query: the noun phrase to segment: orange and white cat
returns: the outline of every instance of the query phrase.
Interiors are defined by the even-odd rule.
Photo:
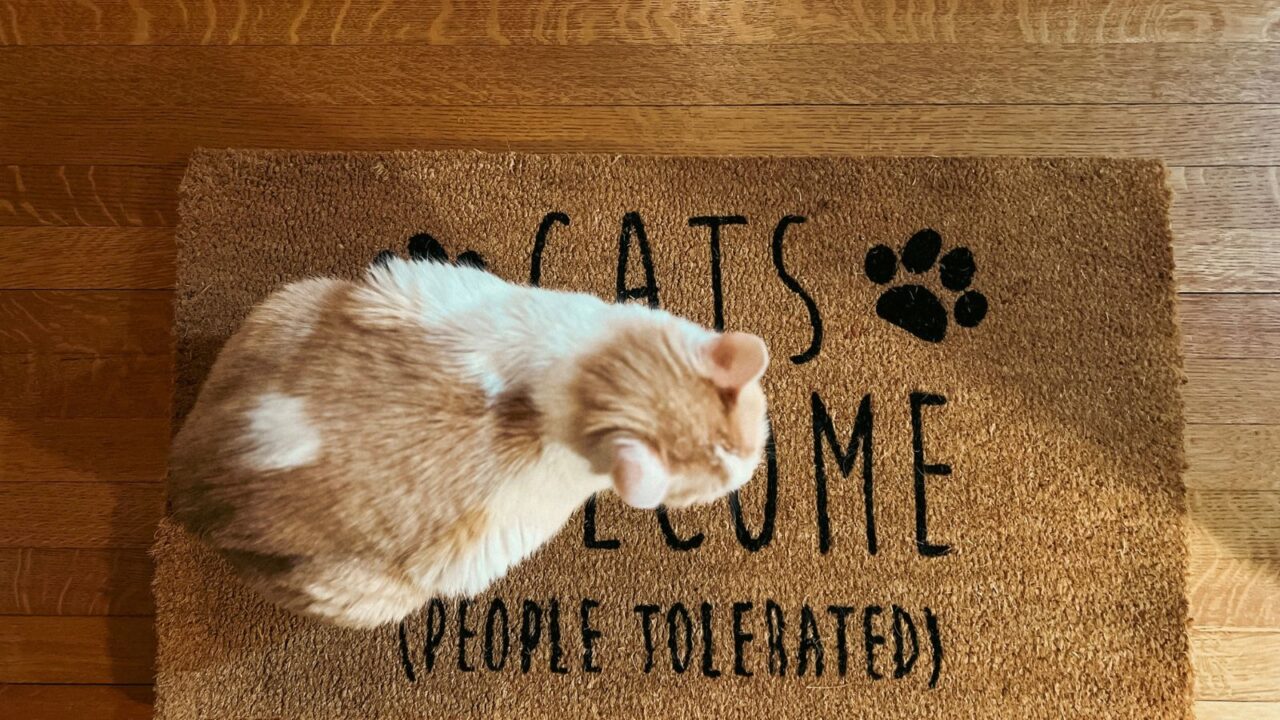
[[[553,536],[592,494],[611,489],[634,508],[679,507],[715,500],[747,483],[761,459],[766,438],[765,399],[759,382],[769,359],[762,339],[742,332],[716,333],[658,309],[604,302],[594,296],[514,285],[473,267],[391,258],[375,264],[361,280],[312,279],[285,286],[259,305],[222,350],[172,447],[168,484],[174,518],[221,553],[247,584],[286,609],[338,624],[362,628],[399,620],[435,596],[479,593]]]

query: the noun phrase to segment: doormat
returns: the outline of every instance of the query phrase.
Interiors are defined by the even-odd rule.
[[[333,629],[277,611],[237,584],[220,562],[168,522],[155,547],[160,718],[804,718],[1186,718],[1190,708],[1185,618],[1180,363],[1164,171],[1143,161],[776,158],[713,159],[446,153],[343,154],[200,152],[183,181],[178,251],[176,420],[186,413],[218,349],[254,304],[283,283],[314,274],[356,277],[381,250],[479,264],[507,279],[663,307],[709,326],[746,330],[766,338],[774,358],[765,378],[773,430],[766,463],[740,495],[690,512],[637,511],[605,495],[584,507],[553,542],[481,597],[436,599],[401,624],[368,631]]]

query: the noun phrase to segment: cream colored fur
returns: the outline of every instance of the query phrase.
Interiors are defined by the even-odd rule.
[[[362,281],[309,280],[285,287],[260,304],[224,348],[174,442],[169,486],[175,517],[225,556],[247,583],[286,608],[339,624],[364,627],[399,620],[434,595],[471,595],[481,591],[552,537],[591,494],[612,489],[638,508],[711,501],[745,484],[759,464],[766,433],[764,397],[758,382],[768,358],[760,339],[739,333],[720,335],[659,310],[606,303],[592,296],[519,286],[473,268],[396,259],[371,269]]]

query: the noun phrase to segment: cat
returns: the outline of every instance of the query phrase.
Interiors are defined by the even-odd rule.
[[[244,583],[289,611],[341,626],[367,628],[400,620],[436,596],[472,596],[482,591],[553,536],[591,495],[611,490],[633,508],[681,507],[713,501],[745,485],[760,463],[768,431],[761,379],[769,360],[764,340],[743,332],[717,333],[657,308],[605,302],[594,296],[512,284],[473,266],[382,257],[358,280],[314,278],[284,286],[256,307],[222,349],[174,441],[170,458],[169,493],[172,517],[224,557]]]

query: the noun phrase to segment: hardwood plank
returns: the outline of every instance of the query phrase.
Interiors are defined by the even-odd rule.
[[[0,354],[57,353],[105,355],[122,354],[164,354],[171,351],[172,292],[5,290],[0,292]],[[23,257],[9,256],[9,262],[23,265]],[[140,253],[137,262],[145,262],[150,253]],[[0,230],[0,246],[4,243],[5,231]],[[95,250],[102,244],[94,241]],[[172,256],[167,264],[172,265]]]
[[[1273,720],[1280,715],[1280,702],[1264,702],[1198,701],[1194,703],[1195,720]]]
[[[1183,477],[1188,488],[1211,490],[1263,490],[1280,491],[1280,426],[1240,425],[1210,425],[1188,424],[1185,430],[1185,442],[1188,467]]]
[[[36,164],[21,166],[11,165],[0,168],[0,226],[76,225],[81,226],[173,226],[176,221],[176,192],[183,168],[177,166],[135,165],[44,165]]]
[[[85,548],[96,549],[145,548],[150,546],[163,506],[163,487],[155,483],[59,483],[0,483],[0,515],[7,519],[0,527],[0,548]]]
[[[0,616],[0,683],[55,683],[144,684],[152,682],[155,653],[155,636],[153,619],[149,617],[48,617]]]
[[[0,85],[0,105],[219,107],[271,103],[295,106],[376,105],[689,105],[1033,103],[1263,103],[1280,101],[1280,43],[1218,44],[988,45],[930,44],[633,47],[621,52],[611,47],[253,47],[245,48],[157,47],[15,48],[0,54],[0,76],[17,80]],[[975,77],[999,78],[998,82],[974,82]]]
[[[43,685],[0,685],[0,704],[9,710],[13,717],[25,720],[65,720],[69,718],[93,718],[97,720],[151,720],[155,694],[151,685],[119,685],[115,686],[47,684]]]
[[[1178,233],[1175,250],[1180,290],[1188,292],[1276,292],[1280,287],[1280,255],[1274,251],[1280,239],[1280,227],[1266,230],[1223,230],[1191,231]]]
[[[172,230],[165,228],[107,228],[25,227],[21,228],[0,228],[0,245],[5,248],[6,262],[0,265],[0,287],[27,289],[60,288],[91,289],[110,289],[165,288],[173,285],[174,238]]]
[[[1269,359],[1240,359],[1218,360],[1187,358],[1184,364],[1188,382],[1183,389],[1186,421],[1193,423],[1254,424],[1274,425],[1280,424],[1280,362]]]
[[[1171,167],[1169,171],[1168,181],[1174,195],[1170,213],[1172,223],[1176,231],[1239,229],[1270,230],[1273,238],[1280,235],[1280,168],[1242,167]]]
[[[1280,631],[1216,630],[1193,629],[1190,634],[1192,663],[1195,671],[1197,697],[1204,700],[1267,701],[1280,701],[1280,689],[1275,680],[1280,677]]]
[[[1204,553],[1205,545],[1197,545],[1190,556],[1187,592],[1193,624],[1204,627],[1280,629],[1280,569],[1275,561],[1210,556]]]
[[[0,377],[5,378],[6,390],[0,397],[0,415],[10,419],[107,417],[112,418],[162,418],[168,415],[172,378],[172,358],[167,355],[122,355],[118,356],[38,355],[0,355]]]
[[[1158,157],[1173,165],[1280,166],[1280,105],[1157,106],[1153,105],[1029,106],[735,107],[252,107],[120,108],[116,107],[0,108],[0,161],[19,164],[162,164],[183,162],[194,147],[245,147],[324,150],[469,149],[536,152],[610,152],[710,154],[865,154],[917,156],[950,155],[1032,155]]]
[[[1280,294],[1254,295],[1220,294],[1184,294],[1178,299],[1184,352],[1188,358],[1280,358]],[[1175,240],[1175,250],[1180,246]]]
[[[1193,553],[1206,557],[1258,560],[1273,574],[1280,573],[1280,520],[1280,494],[1273,491],[1222,491],[1192,490],[1188,492],[1190,546]]]
[[[170,437],[169,422],[164,418],[139,418],[15,419],[0,417],[0,482],[24,481],[57,482],[96,481],[119,482],[160,482],[166,473],[167,450]]]
[[[125,616],[146,616],[155,613],[151,592],[152,561],[145,549],[72,549],[10,548],[0,550],[0,586],[7,590],[0,593],[0,615]]]
[[[215,0],[194,4],[101,0],[88,4],[71,0],[51,0],[37,4],[19,3],[0,28],[0,44],[35,45],[109,44],[324,45],[418,44],[469,45],[687,44],[894,42],[990,42],[1077,43],[1169,41],[1188,42],[1221,42],[1277,39],[1275,7],[1247,0],[1131,0],[1121,3],[1095,1],[1065,4],[1051,0],[1023,0],[1013,5],[967,0],[939,3],[904,3],[887,0],[866,0],[852,4],[838,0],[789,0],[720,6],[696,0],[638,0],[621,4],[598,1],[549,0],[537,3],[456,3],[445,0],[358,0],[302,6],[276,1],[254,2],[254,14],[232,0]]]

